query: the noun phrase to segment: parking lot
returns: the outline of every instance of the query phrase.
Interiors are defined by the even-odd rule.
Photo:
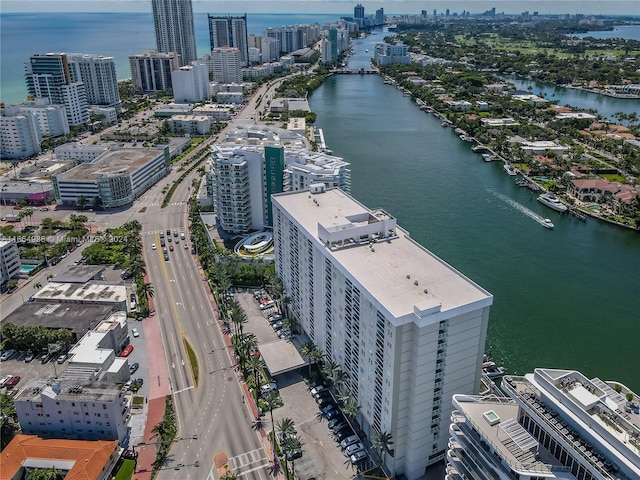
[[[44,364],[42,364],[40,356],[30,362],[26,363],[24,361],[28,354],[27,352],[16,352],[11,358],[0,363],[0,372],[2,377],[9,375],[20,376],[20,380],[14,388],[10,389],[3,388],[2,391],[15,396],[20,392],[25,389],[30,382],[36,380],[44,380],[58,376],[65,370],[68,364],[66,360],[61,364],[57,363],[57,356],[54,356],[51,360]]]
[[[357,470],[343,453],[328,426],[328,422],[321,413],[304,380],[302,373],[308,373],[308,366],[297,372],[291,372],[279,375],[274,379],[277,383],[279,392],[284,405],[274,410],[273,415],[276,424],[285,417],[294,420],[303,453],[301,458],[295,460],[295,469],[297,477],[302,480],[351,480]],[[261,311],[258,303],[251,292],[235,293],[236,298],[247,314],[248,321],[243,331],[253,333],[260,344],[276,341],[278,338],[267,319],[268,315],[276,312],[276,306]],[[291,341],[298,345],[306,340],[295,337]],[[271,430],[269,413],[264,418]]]

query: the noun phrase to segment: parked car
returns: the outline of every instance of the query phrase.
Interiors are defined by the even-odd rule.
[[[300,447],[297,447],[291,451],[287,451],[285,456],[287,460],[291,461],[292,460],[297,459],[302,457],[302,451]]]
[[[261,310],[265,310],[275,306],[275,302],[272,300],[260,304],[260,308]]]
[[[280,321],[282,321],[283,318],[281,314],[275,313],[273,313],[268,316],[268,319],[270,323],[274,323]]]
[[[344,449],[345,456],[349,456],[349,457],[357,452],[365,450],[364,449],[364,445],[360,442],[352,444]]]
[[[278,330],[282,328],[283,326],[283,321],[280,320],[273,323],[272,326],[274,330]]]
[[[10,359],[15,353],[16,352],[15,349],[11,349],[4,351],[0,357],[0,361],[5,361]]]
[[[125,346],[120,355],[122,357],[127,357],[131,354],[134,349],[134,346],[129,344],[130,345]]]
[[[332,401],[328,403],[325,406],[320,408],[320,409],[323,414],[327,414],[329,411],[333,410],[337,409],[336,408],[335,404]]]
[[[325,414],[325,416],[327,420],[331,420],[337,418],[338,418],[342,415],[341,414],[338,410],[334,409],[329,411]]]
[[[291,331],[287,329],[283,329],[278,332],[278,337],[281,339],[290,339],[293,335]]]
[[[63,362],[67,360],[67,354],[65,353],[61,354],[60,354],[57,359],[57,363],[60,364],[65,363]]]
[[[319,385],[317,386],[312,388],[310,392],[314,396],[319,393],[326,389],[324,385]]]
[[[0,379],[0,388],[1,388],[5,387],[6,383],[14,376],[12,375],[6,375]]]
[[[24,361],[25,363],[29,363],[33,361],[37,354],[33,352],[29,352],[25,358]]]
[[[138,337],[140,336],[139,331],[135,328],[134,327],[131,331],[131,332],[133,336],[134,337]]]
[[[265,394],[270,392],[273,391],[277,390],[277,385],[275,382],[271,382],[260,387],[261,393]]]
[[[355,453],[350,456],[350,460],[352,464],[353,465],[354,465],[362,461],[367,458],[367,453],[363,450]]]
[[[336,417],[338,418],[333,419],[330,423],[334,421],[336,422],[330,429],[334,432],[338,432],[342,430],[344,428],[349,426],[345,423],[344,418],[340,417]]]
[[[353,435],[346,438],[340,442],[340,448],[345,449],[351,445],[352,445],[358,442],[359,440],[358,436],[354,435]]]
[[[334,432],[335,439],[338,441],[341,441],[346,438],[355,434],[353,431],[350,427],[346,427],[341,430],[337,432]]]
[[[19,376],[12,376],[5,384],[5,388],[10,389],[16,386],[20,380],[22,378]]]
[[[195,254],[196,252],[195,247],[192,247],[191,252],[191,254]]]
[[[130,374],[131,375],[137,371],[139,367],[139,363],[135,362],[137,363],[134,363],[129,366],[129,370]]]

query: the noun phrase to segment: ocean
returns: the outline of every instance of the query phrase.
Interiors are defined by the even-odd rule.
[[[131,77],[128,56],[155,48],[155,36],[151,12],[145,13],[18,13],[0,14],[0,101],[9,104],[19,103],[26,98],[25,65],[31,55],[38,53],[59,52],[89,53],[115,57],[116,69],[119,80]],[[249,34],[261,34],[265,28],[316,22],[322,24],[340,19],[340,14],[303,14],[247,14],[247,26]],[[197,51],[200,56],[210,52],[207,13],[195,13],[194,18],[197,40]]]

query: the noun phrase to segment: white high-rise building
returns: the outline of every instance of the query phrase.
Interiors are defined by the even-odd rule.
[[[404,43],[393,44],[381,43],[376,43],[375,47],[374,58],[378,65],[403,64],[411,63],[411,58],[408,52],[407,47]]]
[[[194,26],[192,4],[192,0],[152,0],[152,7],[157,49],[160,52],[167,53],[174,52],[179,55],[180,65],[184,66],[189,64],[197,59],[196,48],[196,42]]]
[[[27,101],[21,104],[9,106],[5,108],[5,113],[10,116],[23,112],[30,112],[37,120],[42,137],[54,137],[64,135],[70,132],[68,121],[65,108],[61,105],[52,105],[47,98],[37,98],[32,101]]]
[[[17,245],[15,240],[11,239],[12,240],[0,240],[0,284],[4,283],[19,273],[21,266],[21,262]]]
[[[273,62],[278,60],[280,56],[280,41],[276,38],[263,36],[261,40],[261,47],[262,61],[265,63]]]
[[[0,109],[0,159],[7,159],[28,157],[41,152],[40,142],[42,141],[42,136],[38,122],[37,117],[30,112],[16,112],[9,109]]]
[[[171,72],[180,68],[180,64],[179,55],[174,52],[168,53],[163,53],[152,50],[135,55],[129,56],[132,76],[132,82],[134,87],[138,93],[152,93],[172,89]]]
[[[192,62],[191,65],[185,66],[173,71],[171,75],[172,79],[173,94],[175,103],[193,103],[208,99],[210,97],[209,92],[209,69],[207,65],[198,60]]]
[[[392,475],[403,474],[409,480],[421,479],[427,466],[443,459],[447,448],[452,394],[458,393],[472,394],[480,390],[482,361],[492,295],[410,238],[409,233],[397,226],[395,218],[383,210],[370,210],[339,189],[327,189],[322,184],[311,186],[309,191],[277,194],[272,199],[276,271],[290,300],[287,314],[298,320],[301,329],[330,360],[336,362],[345,374],[344,390],[360,408],[356,419],[369,439],[378,431],[391,434],[394,453],[385,455],[385,462]]]
[[[48,53],[32,55],[26,66],[26,77],[28,92],[32,97],[46,97],[51,104],[61,104],[65,106],[69,126],[77,126],[88,122],[89,118],[87,99],[84,84],[80,81],[73,78],[71,74],[71,68],[66,54],[62,53]]]
[[[332,43],[326,38],[321,39],[321,56],[323,64],[329,64],[333,62],[332,55]]]
[[[511,398],[500,398],[492,396],[453,395],[454,410],[451,418],[449,449],[447,453],[447,480],[495,479],[632,480],[640,479],[640,416],[638,412],[638,394],[619,382],[602,380],[597,377],[589,379],[581,373],[573,370],[539,368],[524,376],[506,376],[502,382],[502,388]]]
[[[119,109],[121,104],[118,87],[118,82],[114,58],[100,55],[95,55],[74,53],[67,56],[71,73],[72,81],[84,83],[85,92],[88,104],[93,105],[102,105],[114,107]]]
[[[222,83],[242,83],[242,64],[241,53],[237,48],[227,47],[220,47],[213,50],[211,54],[211,60],[213,68],[213,77],[214,81]]]

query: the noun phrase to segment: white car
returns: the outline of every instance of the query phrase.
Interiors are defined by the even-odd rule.
[[[273,391],[277,390],[277,384],[274,382],[271,383],[263,385],[260,387],[261,393],[265,394],[270,392]]]
[[[131,332],[133,336],[134,337],[138,337],[140,336],[139,331],[135,328],[134,327],[131,331]]]
[[[156,244],[154,242],[152,245],[152,250],[156,250],[157,248]]]
[[[0,380],[0,388],[4,387],[8,380],[12,378],[14,376],[12,375],[7,375],[1,379]]]

